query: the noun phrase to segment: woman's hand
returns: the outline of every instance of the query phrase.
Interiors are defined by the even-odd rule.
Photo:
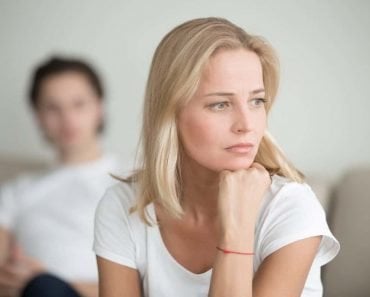
[[[220,173],[219,196],[219,209],[221,228],[221,244],[227,248],[238,249],[246,249],[251,247],[242,243],[250,241],[250,232],[254,233],[255,223],[263,196],[271,183],[271,179],[268,171],[261,165],[257,163],[253,163],[248,169],[244,169],[232,172],[225,170]]]
[[[25,286],[32,278],[45,271],[42,265],[37,261],[23,254],[23,253],[19,247],[13,247],[11,255],[7,262],[0,266],[0,297],[18,297],[21,292]]]

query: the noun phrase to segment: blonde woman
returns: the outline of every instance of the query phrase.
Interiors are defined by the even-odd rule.
[[[303,180],[303,175],[292,166],[276,145],[267,130],[267,116],[274,102],[278,86],[278,62],[272,47],[260,37],[251,35],[227,20],[218,18],[193,19],[180,25],[167,34],[157,48],[152,63],[147,85],[144,107],[142,135],[142,162],[137,173],[110,189],[100,203],[96,213],[94,249],[97,255],[100,292],[101,297],[129,296],[164,297],[238,296],[269,297],[306,296],[314,297],[322,296],[320,268],[336,256],[340,246],[328,228],[323,210],[311,189]]]

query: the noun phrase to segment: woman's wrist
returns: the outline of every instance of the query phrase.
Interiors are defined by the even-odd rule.
[[[243,251],[248,252],[252,252],[252,251],[254,247],[254,225],[253,228],[245,228],[236,232],[234,231],[227,231],[222,234],[218,243],[218,247],[229,250]]]
[[[230,254],[243,255],[252,256],[256,254],[252,251],[250,251],[248,252],[236,250],[232,250],[216,246],[216,249],[224,254]]]

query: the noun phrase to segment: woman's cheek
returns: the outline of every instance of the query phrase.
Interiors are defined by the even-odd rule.
[[[186,133],[189,144],[195,145],[199,148],[212,145],[217,138],[218,140],[218,133],[219,129],[216,127],[214,122],[206,118],[198,119],[191,119],[187,122],[186,129]],[[211,147],[208,148],[211,149]]]

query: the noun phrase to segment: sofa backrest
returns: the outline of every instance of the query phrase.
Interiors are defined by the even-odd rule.
[[[370,168],[366,169],[355,169],[348,172],[337,184],[333,192],[333,197],[331,200],[330,211],[328,220],[332,231],[341,244],[341,249],[337,257],[324,268],[323,275],[323,279],[325,291],[324,297],[361,297],[370,296]]]
[[[13,156],[0,156],[0,185],[3,183],[16,177],[20,174],[27,172],[36,172],[46,168],[47,164],[46,161],[39,160],[28,158],[21,158]]]

